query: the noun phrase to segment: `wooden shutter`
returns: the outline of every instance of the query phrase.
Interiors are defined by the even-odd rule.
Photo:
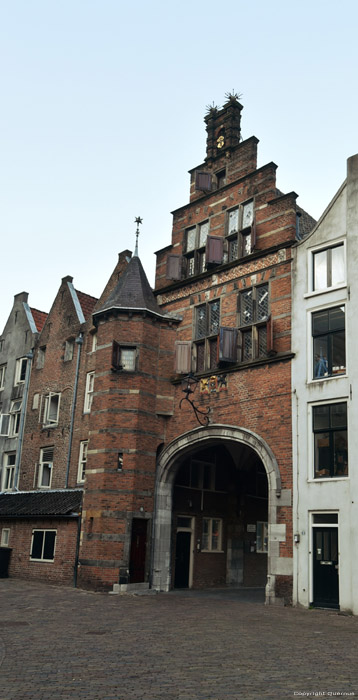
[[[179,374],[188,374],[191,370],[191,341],[175,341],[175,362],[174,371]]]
[[[176,255],[168,255],[167,259],[166,270],[166,279],[176,280],[180,280],[182,277],[182,256]]]
[[[274,346],[273,327],[273,323],[271,315],[266,322],[267,344],[267,354],[275,354]]]
[[[253,219],[251,227],[251,251],[253,251],[256,247],[257,238],[256,231],[256,222],[255,213],[253,216]]]
[[[235,363],[237,362],[237,344],[238,332],[236,328],[220,327],[218,349],[218,358],[219,362],[221,361]]]
[[[206,264],[221,264],[223,260],[223,247],[224,239],[221,237],[212,236],[208,235],[206,243]]]
[[[212,187],[212,174],[208,172],[198,171],[195,174],[195,186],[196,190],[209,191],[211,191]]]
[[[119,369],[120,367],[120,346],[118,342],[114,341],[113,340],[112,349],[112,368],[115,369]]]

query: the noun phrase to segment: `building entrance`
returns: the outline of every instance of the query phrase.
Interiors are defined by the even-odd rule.
[[[313,604],[318,607],[339,608],[339,585],[338,562],[338,527],[326,526],[320,526],[318,525],[313,527]]]

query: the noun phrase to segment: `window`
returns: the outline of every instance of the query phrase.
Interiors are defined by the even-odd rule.
[[[226,233],[228,241],[228,260],[229,262],[245,256],[251,254],[256,244],[256,228],[254,214],[254,203],[251,201],[229,211],[227,215],[227,231]]]
[[[207,461],[190,458],[179,468],[176,480],[176,486],[207,491],[227,491],[227,485],[223,476],[223,472],[216,465],[214,461]]]
[[[201,544],[202,551],[218,552],[222,551],[222,520],[215,518],[203,518],[202,535],[202,546]]]
[[[87,373],[86,382],[85,394],[84,407],[84,413],[90,413],[91,409],[93,397],[94,385],[94,380],[95,372],[94,371]]]
[[[38,348],[37,355],[36,367],[37,369],[41,369],[44,367],[45,361],[46,345],[42,347]]]
[[[341,284],[345,282],[345,272],[344,249],[343,243],[339,244],[339,245],[322,250],[313,253],[313,289],[317,291],[332,287]]]
[[[88,441],[81,441],[80,444],[79,462],[78,467],[78,471],[77,482],[84,482],[85,478],[86,467],[87,459]]]
[[[28,360],[26,357],[22,357],[24,358],[21,358],[16,361],[15,378],[15,385],[17,385],[24,382],[25,381],[27,364]]]
[[[10,546],[9,545],[10,535],[10,528],[2,528],[1,537],[1,546],[6,547]]]
[[[226,184],[226,171],[225,169],[216,173],[217,190],[225,186]]]
[[[32,539],[30,555],[30,560],[45,561],[53,561],[54,558],[56,538],[57,530],[33,530],[32,535]]]
[[[195,342],[194,346],[196,359],[195,363],[197,372],[201,372],[207,369],[212,369],[216,367],[218,362],[217,358],[218,336],[220,325],[220,300],[217,299],[208,303],[198,306],[195,310]]]
[[[184,258],[186,274],[188,277],[205,272],[208,267],[223,263],[223,238],[209,235],[209,221],[205,221],[187,229],[185,233],[185,251]],[[172,265],[175,261],[175,256],[170,256]],[[175,269],[172,275],[174,277]],[[181,265],[178,261],[177,265]],[[168,271],[167,277],[170,275]]]
[[[20,400],[12,401],[10,409],[10,417],[9,432],[9,436],[13,437],[18,435],[19,431],[21,413],[22,401]]]
[[[6,368],[6,364],[4,364],[0,366],[0,391],[4,389],[5,382]]]
[[[241,341],[241,357],[242,361],[247,361],[259,358],[266,357],[268,352],[272,351],[272,326],[269,316],[269,288],[268,284],[258,286],[248,289],[240,293],[239,300],[240,311]]]
[[[2,487],[2,491],[8,491],[13,489],[14,485],[15,475],[16,453],[14,452],[12,453],[8,453],[4,454],[3,470]]]
[[[54,393],[50,392],[49,394],[45,396],[44,406],[43,425],[47,427],[53,426],[58,424],[59,413],[60,401],[61,393]]]
[[[38,477],[38,488],[50,488],[52,479],[53,461],[54,451],[54,447],[47,447],[41,449],[40,454],[40,459]]]
[[[257,521],[256,538],[256,553],[268,553],[268,522]]]
[[[97,332],[94,332],[92,336],[91,353],[96,352],[97,348],[97,341],[98,337]]]
[[[73,359],[74,349],[74,341],[72,340],[66,340],[65,342],[64,355],[64,361],[70,361]]]
[[[9,432],[10,414],[0,414],[0,436],[9,436]]]
[[[133,347],[120,346],[115,340],[112,347],[112,369],[130,372],[136,371],[136,367],[137,349]]]
[[[347,404],[342,402],[333,404],[314,406],[313,411],[314,456],[314,478],[344,477],[348,475],[348,452],[347,429]]]
[[[345,354],[345,310],[344,306],[335,307],[312,313],[313,358],[313,378],[315,379],[344,374],[346,369]]]

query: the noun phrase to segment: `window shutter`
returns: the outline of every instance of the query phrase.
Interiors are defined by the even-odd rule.
[[[257,238],[256,231],[256,219],[254,214],[251,228],[251,251],[253,251],[256,247]]]
[[[211,191],[212,187],[212,174],[208,172],[198,171],[195,174],[195,186],[196,190],[209,191]]]
[[[191,341],[175,341],[175,365],[174,369],[176,373],[181,374],[186,374],[190,373],[191,369]]]
[[[220,327],[218,350],[219,350],[218,360],[220,361],[236,363],[237,361],[237,342],[238,332],[236,328]]]
[[[118,342],[114,341],[113,340],[112,349],[112,368],[115,369],[119,369],[120,365],[120,346]]]
[[[208,236],[206,244],[206,264],[221,264],[223,259],[223,247],[224,239],[221,237],[212,236]]]
[[[168,255],[167,259],[166,270],[166,279],[176,280],[180,280],[182,276],[182,256],[176,255]]]
[[[273,328],[273,323],[271,315],[266,322],[267,344],[267,354],[271,354],[271,355],[275,353],[274,347]]]
[[[9,428],[10,414],[0,414],[0,435],[3,436],[8,436],[9,432]]]

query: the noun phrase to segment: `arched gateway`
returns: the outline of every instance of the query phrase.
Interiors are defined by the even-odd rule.
[[[281,503],[281,479],[276,459],[272,451],[265,441],[253,432],[243,428],[219,424],[214,424],[206,427],[199,427],[176,438],[161,452],[157,466],[153,540],[152,575],[152,587],[158,590],[168,591],[175,582],[172,578],[173,518],[173,493],[178,473],[191,455],[211,454],[216,450],[225,449],[228,455],[232,455],[238,469],[242,461],[248,461],[247,456],[251,455],[251,465],[254,461],[263,465],[262,473],[267,475],[267,512],[268,534],[267,559],[267,579],[265,575],[266,604],[275,600],[275,569],[273,551],[277,554],[277,540],[275,527],[276,523],[277,508]],[[193,539],[190,544],[200,547]]]

